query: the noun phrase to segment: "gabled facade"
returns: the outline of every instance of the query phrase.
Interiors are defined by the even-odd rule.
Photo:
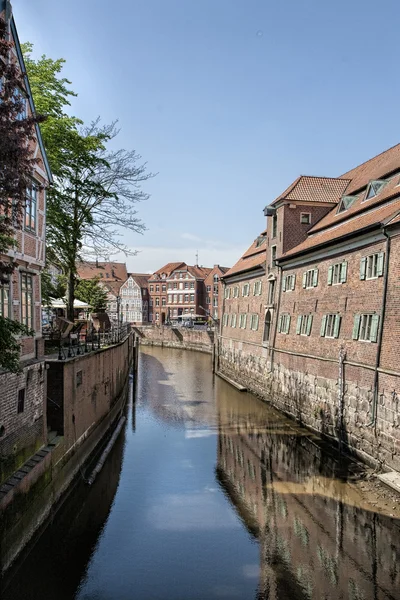
[[[121,297],[120,292],[121,286],[128,280],[128,275],[125,263],[121,263],[114,261],[106,261],[104,262],[96,260],[97,261],[82,261],[77,266],[77,275],[79,279],[86,280],[91,280],[98,279],[100,285],[107,293],[107,305],[106,312],[110,320],[111,324],[116,325],[122,320],[121,303]]]
[[[44,346],[41,324],[41,274],[45,264],[46,190],[52,180],[51,174],[41,137],[39,126],[35,126],[35,138],[31,143],[32,154],[38,158],[32,177],[32,186],[27,191],[27,201],[21,228],[16,230],[16,247],[7,253],[14,260],[17,266],[8,283],[0,284],[0,314],[5,317],[22,322],[34,331],[34,336],[21,338],[21,373],[16,375],[0,371],[0,444],[2,457],[10,468],[23,462],[23,458],[45,442],[47,433],[44,407],[45,395],[45,383]],[[12,16],[10,3],[0,0],[0,16],[8,22],[10,40],[13,44],[11,52],[11,60],[15,60],[22,72],[26,72],[14,20]],[[23,93],[26,98],[26,115],[34,115],[35,109],[28,80],[26,76]]]
[[[148,281],[149,287],[149,321],[154,324],[161,325],[167,320],[167,279],[175,269],[186,266],[185,262],[175,262],[173,263],[168,263],[150,276]]]
[[[149,323],[149,307],[148,280],[151,275],[145,274],[130,273],[126,282],[121,287],[120,293],[121,297],[121,309],[122,321],[140,325]]]
[[[400,422],[400,374],[397,351],[400,328],[398,285],[400,278],[400,149],[398,145],[337,178],[300,177],[277,199],[265,209],[267,221],[266,277],[268,285],[264,295],[264,330],[260,348],[256,343],[250,354],[243,343],[240,357],[221,357],[221,368],[265,397],[271,398],[279,408],[355,450],[366,453],[390,467],[400,469],[400,436],[398,426]],[[234,347],[233,334],[225,327],[222,332],[221,348]]]
[[[167,309],[168,321],[173,321],[179,317],[186,315],[194,315],[207,317],[205,280],[212,269],[198,266],[190,266],[183,264],[175,269],[166,280],[167,284]]]

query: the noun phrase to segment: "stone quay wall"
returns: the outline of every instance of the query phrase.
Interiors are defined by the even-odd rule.
[[[180,327],[176,328],[168,326],[142,326],[133,328],[135,332],[138,336],[142,345],[148,345],[199,351],[212,354],[214,342],[214,331],[210,330],[200,330],[184,328]]]
[[[339,359],[323,359],[275,350],[272,363],[270,351],[260,346],[218,337],[216,370],[227,376],[296,420],[326,436],[335,444],[341,444],[352,453],[368,463],[385,468],[400,470],[400,379],[397,374],[378,369],[378,398],[374,408],[374,368],[344,360],[341,369]]]

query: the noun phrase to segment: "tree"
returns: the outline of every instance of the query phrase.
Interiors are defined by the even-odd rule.
[[[147,172],[145,163],[141,163],[141,157],[133,150],[115,150],[110,148],[119,132],[115,123],[103,126],[98,119],[85,128],[77,118],[67,116],[64,110],[69,104],[70,96],[76,95],[67,88],[69,81],[59,76],[65,60],[54,61],[44,56],[36,62],[31,58],[32,45],[25,44],[27,71],[32,80],[32,90],[36,105],[47,113],[48,118],[43,133],[45,144],[56,181],[48,194],[47,231],[48,258],[62,269],[68,280],[67,307],[68,318],[73,319],[73,303],[75,296],[77,262],[84,257],[97,256],[109,256],[119,251],[133,254],[121,240],[122,229],[141,234],[145,229],[134,207],[137,202],[147,199],[148,195],[141,190],[141,184],[154,175]]]
[[[4,20],[0,18],[0,183],[0,286],[6,283],[15,268],[15,263],[8,255],[9,250],[16,245],[15,230],[21,226],[26,200],[26,190],[31,184],[31,174],[37,162],[32,152],[32,143],[35,139],[35,125],[45,119],[37,115],[27,115],[25,109],[25,98],[26,94],[24,74],[15,60],[11,51],[13,44],[7,37],[8,27]],[[19,360],[20,344],[15,340],[15,335],[32,335],[31,331],[21,324],[0,315],[0,367],[16,372],[20,369]]]
[[[97,278],[90,280],[80,280],[76,287],[76,291],[75,295],[77,299],[88,304],[94,312],[104,311],[106,309],[108,297],[107,291],[99,285],[99,279]]]
[[[51,306],[53,298],[54,299],[64,298],[66,293],[66,278],[62,275],[58,275],[54,278],[47,268],[42,271],[41,278],[41,290],[42,306]]]

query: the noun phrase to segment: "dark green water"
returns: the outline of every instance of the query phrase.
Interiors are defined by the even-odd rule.
[[[347,481],[356,476],[356,468],[325,450],[317,438],[248,394],[242,394],[211,374],[211,357],[197,353],[147,347],[141,351],[136,403],[127,407],[127,422],[102,471],[91,488],[80,482],[31,552],[4,585],[2,600],[204,600],[216,598],[237,599],[335,599],[368,600],[400,598],[400,543],[399,522],[372,511]]]

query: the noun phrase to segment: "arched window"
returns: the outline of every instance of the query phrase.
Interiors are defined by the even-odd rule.
[[[264,327],[263,342],[268,344],[270,335],[272,318],[271,317],[271,312],[268,310],[265,315]]]

